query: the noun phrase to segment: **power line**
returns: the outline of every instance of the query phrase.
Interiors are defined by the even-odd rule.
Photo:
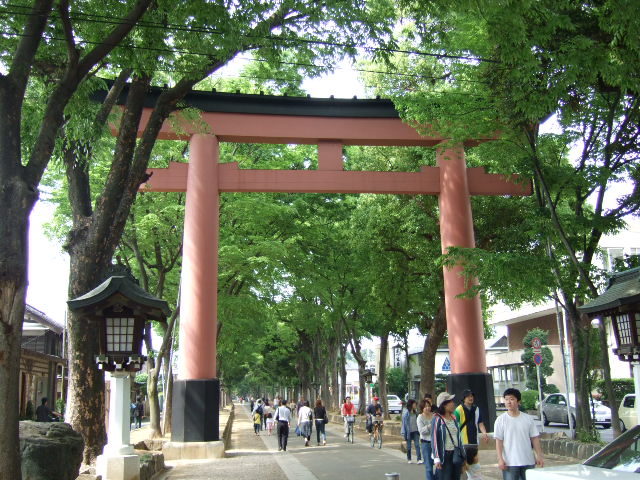
[[[110,44],[115,48],[123,48],[137,50],[198,56],[210,58],[214,55],[210,53],[155,47],[146,47],[130,45],[116,44]],[[422,79],[432,81],[443,80],[447,78],[446,76],[433,76],[418,74],[372,70],[360,68],[354,68],[353,70],[359,72],[380,75]],[[278,61],[274,63],[281,65],[285,65],[323,69],[328,69],[333,67],[326,65],[300,62]],[[237,59],[244,61],[259,62],[267,63],[270,61],[263,59],[241,57]],[[31,37],[28,35],[18,33],[3,31],[0,35],[5,35],[17,37]],[[193,73],[193,71],[173,69],[175,70],[163,70],[158,67],[158,71],[181,73],[186,74]],[[64,37],[46,36],[46,39],[52,41],[65,41]],[[90,45],[98,45],[102,43],[86,40],[80,40],[78,43]],[[489,83],[477,80],[472,80],[460,79],[456,81],[472,83]]]
[[[462,55],[457,55],[446,53],[440,53],[426,52],[415,50],[399,49],[384,47],[375,47],[351,43],[304,39],[299,37],[293,38],[287,38],[271,35],[259,36],[261,35],[239,34],[239,36],[251,39],[269,40],[274,42],[315,44],[329,46],[352,48],[358,48],[368,51],[377,52],[398,53],[410,55],[424,56],[436,58],[442,58],[493,63],[500,63],[500,61],[476,56]],[[197,27],[190,27],[174,24],[165,24],[145,20],[141,20],[136,24],[141,27],[160,29],[170,31],[182,31],[190,33],[206,33],[216,35],[224,35],[225,32],[211,28]],[[125,23],[123,19],[94,14],[78,13],[76,16],[76,20],[100,24],[117,25]],[[23,12],[9,11],[8,14],[21,15],[38,15],[28,12]],[[28,8],[19,5],[11,4],[7,4],[8,6],[22,8]],[[52,16],[56,16],[55,12]]]

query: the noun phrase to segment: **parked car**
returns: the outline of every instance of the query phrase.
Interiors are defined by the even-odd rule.
[[[581,478],[586,479],[629,480],[638,480],[640,471],[640,426],[635,426],[604,447],[598,452],[581,464],[567,465],[527,470],[526,475],[526,480],[564,480]]]
[[[400,398],[396,395],[387,395],[387,400],[389,413],[401,413],[402,411],[402,402]]]
[[[622,401],[619,407],[619,416],[621,425],[620,426],[622,431],[632,428],[638,424],[637,418],[637,414],[635,408],[635,394],[628,394],[624,396]]]
[[[561,423],[568,425],[569,421],[567,413],[567,407],[566,394],[560,393],[548,395],[542,402],[542,408],[543,422],[546,427],[550,422]],[[597,400],[592,399],[591,411],[593,419],[596,425],[600,425],[607,429],[611,426],[611,409]],[[570,408],[572,425],[575,425],[575,406],[576,404],[575,397],[572,393],[571,398],[571,404]]]

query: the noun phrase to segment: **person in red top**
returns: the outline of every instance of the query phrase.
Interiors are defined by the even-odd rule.
[[[350,396],[347,396],[344,403],[341,408],[341,413],[344,418],[344,428],[345,432],[344,434],[345,438],[347,437],[348,429],[347,417],[355,417],[356,413],[356,409],[355,405],[351,401]]]

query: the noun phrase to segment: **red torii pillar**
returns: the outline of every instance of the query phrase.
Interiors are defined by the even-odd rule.
[[[175,385],[172,441],[206,441],[219,439],[217,403],[219,394],[216,365],[219,199],[219,191],[347,191],[351,192],[362,191],[412,193],[398,187],[398,180],[421,179],[420,193],[439,193],[441,238],[443,254],[450,246],[475,247],[470,199],[469,177],[474,181],[474,189],[483,193],[524,193],[527,187],[516,187],[512,182],[504,191],[489,182],[490,175],[470,173],[466,166],[462,146],[437,149],[437,167],[426,167],[419,173],[387,172],[346,172],[342,170],[342,148],[338,142],[318,142],[319,164],[317,171],[264,171],[238,170],[235,164],[219,164],[218,139],[213,135],[194,134],[190,140],[190,164],[176,164],[173,177],[163,178],[160,170],[154,171],[152,190],[183,190],[186,176],[186,196],[181,301],[179,380]],[[459,395],[466,388],[472,388],[491,426],[495,413],[492,382],[486,368],[482,314],[479,297],[469,299],[456,297],[468,289],[458,267],[444,270],[445,301],[452,373],[448,390]],[[439,173],[439,186],[426,183],[431,171]],[[348,174],[349,186],[331,186]],[[358,180],[368,178],[366,189]]]

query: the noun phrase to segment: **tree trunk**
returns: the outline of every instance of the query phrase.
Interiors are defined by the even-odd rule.
[[[574,368],[574,378],[577,404],[576,407],[576,430],[583,429],[589,431],[593,431],[593,425],[588,400],[591,394],[587,380],[587,376],[589,371],[590,355],[590,343],[589,339],[590,331],[590,327],[586,327],[581,324],[580,316],[575,308],[570,308],[568,315],[568,320],[570,324],[571,334],[571,345],[573,350]],[[569,307],[575,307],[572,303]]]
[[[425,339],[422,355],[420,390],[420,398],[422,399],[426,393],[435,394],[434,388],[435,384],[435,361],[437,350],[443,339],[446,331],[446,320],[444,306],[442,303],[437,313],[431,324],[428,335]]]
[[[366,385],[364,381],[364,372],[366,368],[366,361],[363,357],[361,353],[361,344],[360,340],[353,338],[352,341],[352,352],[356,360],[358,365],[359,387],[359,395],[358,414],[363,415],[365,410],[366,396]]]
[[[388,343],[389,332],[385,332],[380,338],[381,342],[380,347],[380,359],[378,371],[378,376],[379,394],[384,413],[384,419],[390,419],[390,415],[388,407],[387,390],[387,378],[386,380],[387,372]]]
[[[609,399],[611,399],[610,404],[612,428],[614,438],[617,438],[621,434],[618,410],[618,404],[615,400],[615,395],[611,378],[610,364],[609,360],[608,351],[609,350],[604,323],[604,319],[600,319],[598,330],[599,341],[601,353],[601,365],[604,375],[605,388]]]
[[[0,235],[2,239],[0,243],[0,405],[2,405],[2,419],[0,426],[0,480],[16,480],[21,478],[21,464],[18,435],[20,362],[22,327],[24,316],[27,281],[28,221],[29,214],[37,198],[37,190],[29,189],[26,184],[16,177],[8,178],[3,176],[0,194],[0,207],[3,213],[0,219]],[[0,156],[4,156],[7,152],[0,152]]]
[[[162,361],[162,357],[158,356],[150,370],[148,370],[147,385],[147,392],[149,404],[150,427],[151,431],[150,436],[152,438],[162,437],[162,432],[160,422],[160,408],[158,392],[158,379]]]
[[[339,358],[340,366],[340,395],[338,401],[340,407],[346,396],[346,379],[347,375],[346,366],[346,359],[347,345],[341,342],[340,349],[340,360]]]
[[[98,369],[94,358],[99,349],[98,336],[94,334],[99,328],[96,321],[81,317],[75,312],[69,310],[67,325],[68,332],[69,374],[67,411],[68,421],[76,431],[82,434],[85,443],[83,462],[89,464],[101,453],[106,442],[104,393],[105,389],[104,372]],[[106,265],[96,266],[98,255],[92,256],[77,254],[70,254],[71,263],[69,287],[69,298],[76,298],[97,286],[103,279],[103,274],[106,270]]]
[[[171,362],[169,357],[168,364],[168,373],[165,378],[166,384],[167,384],[165,397],[164,402],[163,429],[163,434],[166,435],[171,433],[172,407],[173,374]]]

